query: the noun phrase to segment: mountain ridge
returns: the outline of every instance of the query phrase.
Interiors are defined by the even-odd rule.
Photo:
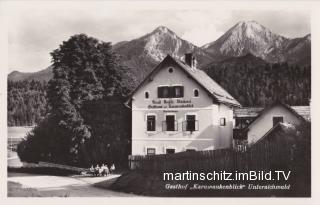
[[[260,58],[269,63],[283,62],[288,60],[288,63],[303,66],[311,64],[311,33],[303,37],[290,39],[274,33],[267,28],[254,21],[240,21],[232,27],[216,40],[201,47],[196,46],[188,41],[181,38],[171,30],[164,26],[159,26],[150,32],[140,37],[127,41],[123,41],[113,44],[113,49],[120,57],[122,63],[132,75],[136,77],[138,82],[142,80],[164,57],[168,54],[182,61],[185,53],[193,52],[197,59],[199,67],[203,68],[209,65],[229,59],[232,57],[240,57],[249,54]],[[16,71],[11,72],[8,76],[8,79],[13,81],[22,80],[43,80],[48,81],[52,76],[52,69],[50,65],[48,68],[34,73],[27,73]]]
[[[26,80],[31,81],[31,80],[42,81],[49,81],[53,76],[53,68],[54,67],[50,66],[46,68],[46,69],[35,72],[23,72],[17,71],[15,70],[8,74],[8,80],[16,82],[17,81],[22,81]]]
[[[213,55],[220,56],[221,60],[222,59],[233,56],[234,57],[238,56],[242,56],[248,53],[251,53],[257,56],[270,63],[284,62],[293,63],[301,65],[305,64],[307,62],[304,59],[299,62],[299,56],[297,55],[291,56],[287,53],[303,53],[299,49],[295,52],[291,51],[289,45],[293,44],[297,39],[302,39],[307,36],[311,36],[311,34],[307,34],[305,37],[297,38],[287,38],[280,35],[274,33],[269,29],[261,25],[255,21],[240,21],[232,27],[220,37],[216,40],[201,47]],[[311,41],[306,41],[305,44],[307,44],[305,49],[311,49]]]

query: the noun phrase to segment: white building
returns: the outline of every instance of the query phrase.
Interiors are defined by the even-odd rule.
[[[195,67],[196,62],[192,54],[186,54],[184,62],[174,59],[169,55],[152,71],[134,91],[131,95],[127,103],[131,106],[132,112],[132,155],[147,155],[172,153],[184,151],[227,148],[232,146],[233,130],[233,108],[241,106],[234,98],[202,71]]]
[[[266,108],[259,113],[255,118],[247,127],[245,131],[247,134],[248,145],[253,144],[262,138],[266,135],[279,123],[288,123],[294,125],[299,125],[304,122],[310,121],[310,106],[289,106],[279,102],[277,102],[270,106],[271,107]]]

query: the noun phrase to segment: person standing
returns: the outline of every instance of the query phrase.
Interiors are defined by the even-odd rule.
[[[115,170],[115,165],[113,163],[110,168],[110,173],[113,173]]]

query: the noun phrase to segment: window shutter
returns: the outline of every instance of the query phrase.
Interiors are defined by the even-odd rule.
[[[184,97],[184,87],[182,86],[180,86],[181,90],[181,96],[179,97]]]
[[[147,131],[155,131],[156,127],[155,125],[156,121],[156,120],[155,116],[151,115],[149,116],[147,116]]]
[[[168,87],[169,91],[169,98],[171,98],[175,97],[175,87]]]
[[[158,87],[158,98],[162,98],[163,96],[163,87]]]

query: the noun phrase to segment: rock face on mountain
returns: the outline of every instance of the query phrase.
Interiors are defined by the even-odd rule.
[[[243,56],[249,53],[261,58],[270,63],[282,62],[287,61],[293,64],[304,64],[308,63],[308,56],[310,57],[311,46],[310,35],[302,38],[290,39],[271,32],[270,30],[254,21],[241,21],[235,25],[217,40],[202,47],[203,49],[212,55],[216,56],[220,56],[220,59],[224,59],[230,57],[234,57]],[[301,57],[300,54],[306,54]]]
[[[175,58],[183,60],[185,53],[192,52],[196,57],[200,65],[202,64],[211,62],[213,60],[210,55],[198,47],[185,40],[184,40],[179,37],[172,31],[164,26],[160,26],[153,31],[139,38],[135,39],[131,41],[123,42],[118,43],[114,45],[114,51],[119,54],[124,65],[128,67],[133,74],[141,80],[162,60],[164,59],[167,54],[169,54]]]
[[[304,66],[311,64],[311,35],[309,34],[304,37],[291,39],[279,35],[272,32],[267,28],[254,21],[243,21],[236,24],[217,40],[211,43],[205,45],[200,48],[187,41],[182,39],[169,29],[163,26],[157,28],[151,32],[139,38],[129,41],[122,41],[113,45],[113,50],[119,54],[122,63],[129,74],[135,77],[137,82],[139,82],[168,54],[183,61],[184,53],[193,52],[197,59],[199,68],[204,68],[210,65],[227,60],[232,60],[233,57],[239,57],[237,63],[247,58],[241,58],[249,54],[258,57],[269,63],[283,62],[286,61],[290,64]],[[9,74],[8,79],[13,81],[22,80],[49,80],[52,76],[52,68],[50,67],[44,70],[34,73],[23,73],[16,71]]]
[[[268,29],[252,21],[247,22],[239,22],[217,40],[202,47],[198,47],[187,41],[182,39],[166,27],[161,26],[141,37],[130,41],[122,41],[113,45],[113,50],[119,55],[123,68],[122,83],[133,90],[167,54],[184,61],[184,54],[191,52],[196,56],[198,63],[198,68],[203,70],[234,97],[244,106],[264,106],[275,101],[275,99],[280,99],[289,104],[296,105],[308,105],[311,94],[311,34],[299,38],[289,39],[273,33]],[[48,81],[53,77],[52,66],[41,71],[32,73],[26,73],[15,71],[8,74],[8,121],[10,126],[16,126],[33,124],[45,115],[45,94],[46,84],[37,82],[20,82],[24,80]],[[286,61],[289,63],[272,64],[273,63]]]

